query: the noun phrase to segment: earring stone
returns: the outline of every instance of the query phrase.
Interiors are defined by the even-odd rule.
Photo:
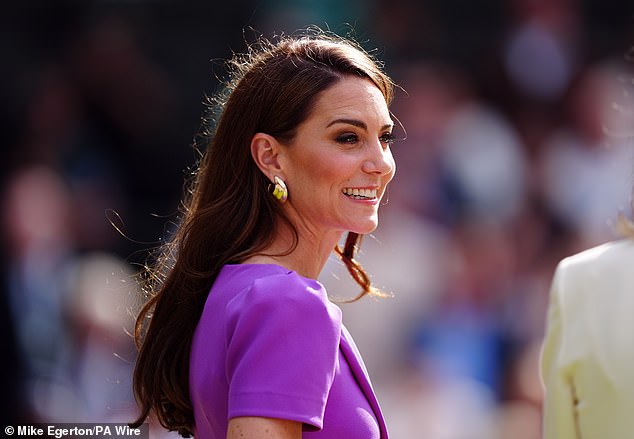
[[[288,190],[283,180],[279,176],[274,176],[274,180],[275,184],[273,192],[273,196],[283,203],[287,200],[288,194]]]

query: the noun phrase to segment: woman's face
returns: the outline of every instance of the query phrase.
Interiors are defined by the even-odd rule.
[[[283,167],[289,192],[289,205],[298,213],[301,224],[314,233],[333,231],[342,232],[350,231],[363,234],[373,231],[378,224],[378,207],[387,185],[395,174],[395,163],[390,150],[393,124],[384,97],[380,91],[370,80],[349,76],[340,80],[333,86],[319,94],[310,115],[298,128],[295,136],[283,153]]]

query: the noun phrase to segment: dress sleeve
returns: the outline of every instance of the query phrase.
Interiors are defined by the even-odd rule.
[[[341,327],[341,310],[328,301],[325,290],[320,284],[308,285],[294,273],[259,279],[246,291],[230,302],[227,307],[228,317],[226,331],[227,355],[226,373],[229,386],[228,419],[241,416],[259,416],[299,421],[318,429],[322,428],[326,402],[337,364]]]
[[[562,304],[564,266],[560,264],[556,271],[551,287],[546,329],[546,333],[541,355],[541,375],[545,389],[544,404],[543,439],[578,439],[578,434],[575,416],[574,385],[570,371],[564,358],[565,348],[564,326],[565,320],[562,315],[565,310]]]

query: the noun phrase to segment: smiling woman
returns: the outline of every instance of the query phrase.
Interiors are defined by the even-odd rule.
[[[295,227],[301,238],[295,251],[284,257],[295,260],[291,264],[299,273],[309,277],[317,277],[328,256],[340,238],[342,232],[369,233],[377,227],[379,202],[387,185],[394,175],[395,167],[390,148],[392,124],[385,98],[373,82],[364,78],[351,76],[340,79],[333,85],[319,94],[307,119],[297,126],[294,138],[287,142],[280,142],[268,134],[256,133],[251,145],[253,158],[260,169],[271,181],[276,174],[290,186],[289,202],[283,206],[284,212]],[[289,242],[282,241],[278,244],[286,247]]]
[[[379,294],[354,258],[361,236],[377,228],[379,204],[396,169],[390,149],[393,123],[388,108],[392,98],[393,84],[370,56],[350,41],[319,33],[279,39],[276,43],[265,42],[233,60],[234,73],[220,106],[220,117],[200,162],[177,232],[145,274],[148,302],[139,314],[135,333],[140,350],[134,375],[134,390],[142,412],[134,424],[140,424],[153,410],[164,427],[201,438],[297,438],[304,437],[378,439],[387,437],[387,428],[358,351],[341,320],[341,310],[329,300],[324,287],[316,280],[333,249],[339,255],[364,294]],[[348,233],[343,250],[337,245],[344,233]]]

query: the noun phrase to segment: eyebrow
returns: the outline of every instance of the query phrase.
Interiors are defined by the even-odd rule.
[[[332,121],[326,126],[329,127],[339,123],[343,124],[347,124],[363,129],[367,131],[367,125],[362,121],[354,119],[340,118]],[[386,124],[380,129],[383,130],[392,129],[394,124]]]

